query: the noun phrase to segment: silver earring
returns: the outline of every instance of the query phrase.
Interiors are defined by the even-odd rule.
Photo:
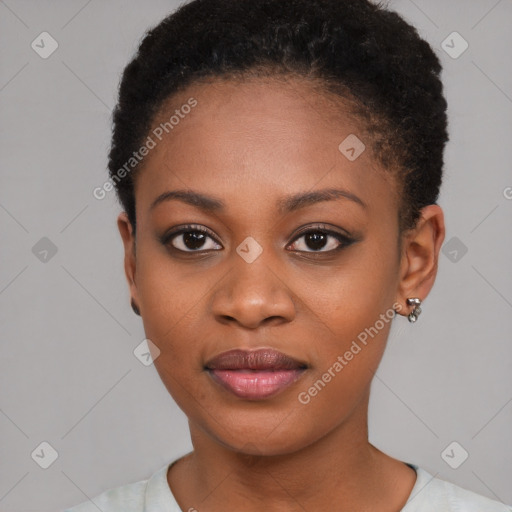
[[[422,311],[420,307],[422,301],[418,298],[408,298],[406,301],[408,306],[414,306],[414,308],[412,312],[408,315],[408,320],[412,323],[416,322],[417,319],[421,312]]]

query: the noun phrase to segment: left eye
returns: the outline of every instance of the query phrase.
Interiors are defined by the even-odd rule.
[[[290,247],[292,247],[297,244],[300,246],[292,249],[303,252],[328,252],[336,250],[349,245],[352,241],[350,238],[340,233],[318,229],[313,229],[301,234]],[[298,243],[301,239],[305,239],[302,243]]]
[[[173,248],[183,252],[198,252],[201,250],[215,250],[221,247],[205,229],[198,227],[186,227],[176,232],[172,233],[166,237],[165,243],[170,243],[173,247]]]

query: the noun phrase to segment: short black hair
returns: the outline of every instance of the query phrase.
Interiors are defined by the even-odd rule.
[[[197,81],[212,79],[279,74],[294,74],[323,84],[326,92],[332,92],[356,105],[371,142],[371,148],[384,168],[394,170],[400,186],[399,225],[401,231],[414,227],[424,206],[436,203],[442,180],[444,147],[448,139],[446,105],[440,75],[442,68],[438,58],[428,43],[420,37],[416,29],[384,5],[365,0],[194,0],[183,5],[146,33],[134,57],[124,70],[119,87],[119,99],[113,113],[113,132],[109,160],[110,179],[114,181],[118,197],[134,229],[136,216],[135,207],[134,178],[141,165],[136,166],[120,180],[119,173],[147,137],[153,121],[168,98]]]

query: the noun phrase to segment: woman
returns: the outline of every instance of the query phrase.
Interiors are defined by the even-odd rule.
[[[93,500],[69,510],[136,511],[370,511],[391,512],[506,511],[508,507],[436,478],[418,466],[390,457],[368,442],[367,413],[371,381],[380,363],[393,320],[416,322],[436,277],[439,253],[445,234],[443,211],[436,203],[442,179],[443,152],[447,137],[446,104],[439,75],[441,64],[428,44],[398,15],[365,0],[196,0],[186,4],[148,33],[123,75],[116,109],[109,164],[111,185],[115,186],[124,211],[117,220],[125,251],[125,269],[134,311],[141,315],[151,354],[162,381],[188,418],[194,451],[160,469],[149,479],[108,490]]]

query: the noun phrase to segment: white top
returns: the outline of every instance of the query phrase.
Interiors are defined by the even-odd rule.
[[[118,512],[183,512],[178,505],[167,482],[167,470],[176,460],[160,469],[148,479],[109,489],[98,496],[91,501],[85,502],[64,511],[65,512]],[[443,480],[434,477],[424,469],[412,464],[407,464],[417,472],[417,478],[408,500],[401,512],[512,512],[512,508]],[[192,508],[185,512],[195,511]]]

